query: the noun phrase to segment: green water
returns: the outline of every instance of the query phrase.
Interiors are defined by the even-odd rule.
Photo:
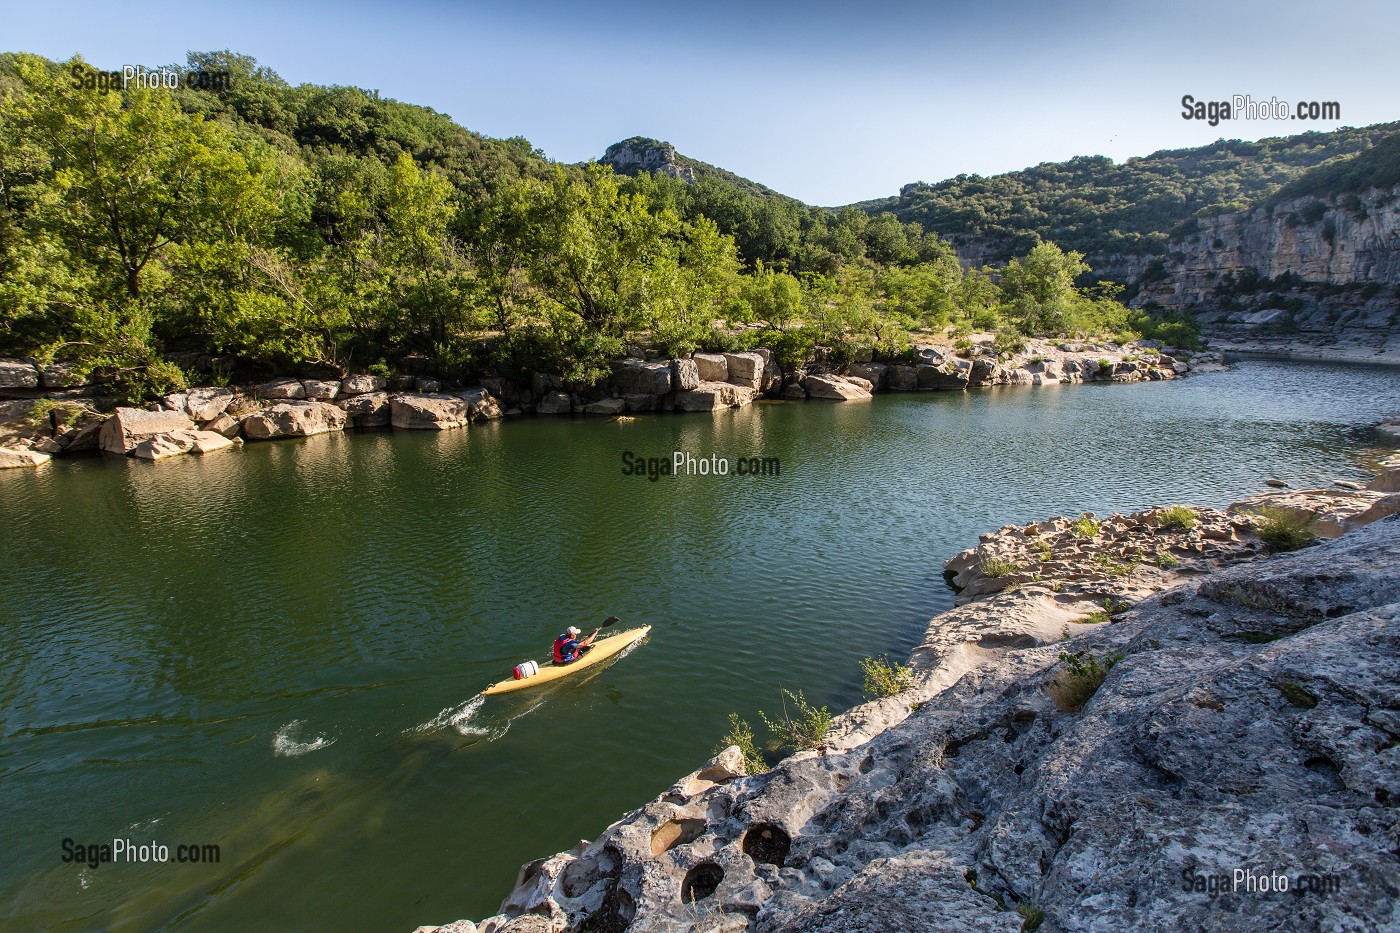
[[[591,837],[701,763],[725,730],[727,713],[777,709],[782,684],[836,709],[859,701],[861,656],[908,653],[931,616],[951,605],[940,565],[987,529],[1051,514],[1179,502],[1218,505],[1260,490],[1266,476],[1303,484],[1359,475],[1381,439],[1367,426],[1400,407],[1400,370],[1247,362],[1224,373],[1170,383],[885,396],[867,404],[767,403],[725,414],[643,417],[632,423],[529,420],[451,433],[331,435],[155,464],[95,458],[0,474],[0,524],[7,540],[0,576],[0,788],[3,795],[0,925],[8,929],[386,929],[492,914],[523,862]],[[475,693],[526,657],[541,657],[559,629],[610,615],[655,626],[649,641],[586,679],[472,704]],[[622,451],[667,458],[677,448],[699,455],[780,457],[780,477],[623,477]],[[219,844],[219,864],[63,864],[64,840]]]

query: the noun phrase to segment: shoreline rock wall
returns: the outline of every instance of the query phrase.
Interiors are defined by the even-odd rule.
[[[839,716],[823,752],[800,752],[761,775],[745,776],[737,748],[731,748],[589,842],[525,866],[498,916],[419,929],[444,933],[558,933],[562,931],[832,933],[856,930],[1021,930],[1029,917],[1044,916],[1044,929],[1394,929],[1400,921],[1400,684],[1400,518],[1391,517],[1298,552],[1266,557],[1247,512],[1153,510],[1079,525],[1067,518],[1001,529],[947,563],[969,601],[934,619],[910,662],[917,675],[913,687]],[[1065,704],[1069,654],[1111,664],[1103,683],[1080,708]],[[1290,893],[1234,891],[1228,883],[1237,869],[1291,880]],[[1043,566],[1037,579],[1014,579],[976,596],[977,581],[1020,560]],[[1329,884],[1326,895],[1299,889]]]
[[[625,417],[644,412],[714,412],[747,406],[758,399],[860,401],[879,391],[955,391],[1000,385],[1047,385],[1172,379],[1218,363],[1219,357],[1200,353],[1188,363],[1185,355],[1146,341],[1124,346],[1031,341],[1020,355],[1007,358],[997,355],[990,334],[958,351],[949,346],[919,345],[901,362],[888,364],[870,360],[841,366],[819,358],[796,372],[783,373],[769,349],[732,353],[696,353],[680,360],[635,355],[615,362],[611,379],[599,386],[566,385],[560,377],[536,372],[528,385],[497,377],[485,378],[479,386],[449,387],[433,377],[350,375],[338,380],[284,377],[245,387],[199,387],[165,396],[158,410],[121,407],[95,394],[101,387],[67,373],[54,376],[27,360],[0,360],[0,468],[41,466],[54,456],[94,450],[152,460],[188,453],[208,453],[250,441],[305,437],[350,429],[443,430],[523,415]],[[196,433],[221,436],[227,445]]]

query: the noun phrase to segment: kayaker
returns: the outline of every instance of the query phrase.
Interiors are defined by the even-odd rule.
[[[571,663],[577,660],[590,648],[600,629],[596,629],[581,642],[578,638],[580,631],[577,627],[571,625],[555,639],[553,654],[553,664],[560,665]]]

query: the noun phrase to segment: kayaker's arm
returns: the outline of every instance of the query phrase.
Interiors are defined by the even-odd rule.
[[[584,648],[590,646],[594,641],[600,630],[600,628],[596,628],[589,636],[579,643],[579,648]]]

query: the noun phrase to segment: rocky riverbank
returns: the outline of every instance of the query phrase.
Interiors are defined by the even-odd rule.
[[[1316,516],[1347,534],[1292,553],[1269,555],[1262,506],[1328,508],[1334,491],[1278,491],[1226,510],[1162,508],[1127,515],[1067,517],[994,531],[946,564],[961,605],[932,620],[912,658],[913,686],[837,717],[822,751],[799,752],[763,774],[746,775],[738,748],[731,748],[589,842],[525,866],[497,917],[425,928],[443,933],[559,933],[563,931],[764,931],[770,933],[961,930],[1306,929],[1389,931],[1400,925],[1400,688],[1400,517],[1361,522],[1400,509],[1395,463],[1366,490],[1335,490],[1345,508]]]
[[[919,345],[898,362],[865,361],[838,365],[820,355],[796,371],[784,372],[769,349],[732,353],[698,353],[678,359],[650,358],[642,352],[614,363],[611,378],[596,386],[569,385],[558,376],[538,372],[525,382],[490,376],[474,386],[449,386],[436,377],[352,375],[337,379],[281,378],[253,385],[202,387],[167,395],[157,409],[125,408],[100,395],[101,388],[62,365],[41,367],[28,360],[0,360],[0,467],[35,467],[55,457],[94,450],[155,461],[185,454],[207,454],[249,441],[302,437],[355,428],[449,429],[516,416],[615,416],[645,412],[709,412],[743,407],[758,399],[860,401],[882,391],[956,391],[1004,385],[1051,385],[1172,379],[1219,363],[1218,354],[1187,354],[1147,342],[1125,345],[1031,341],[1014,355],[999,351],[990,335],[979,335],[958,346]]]

